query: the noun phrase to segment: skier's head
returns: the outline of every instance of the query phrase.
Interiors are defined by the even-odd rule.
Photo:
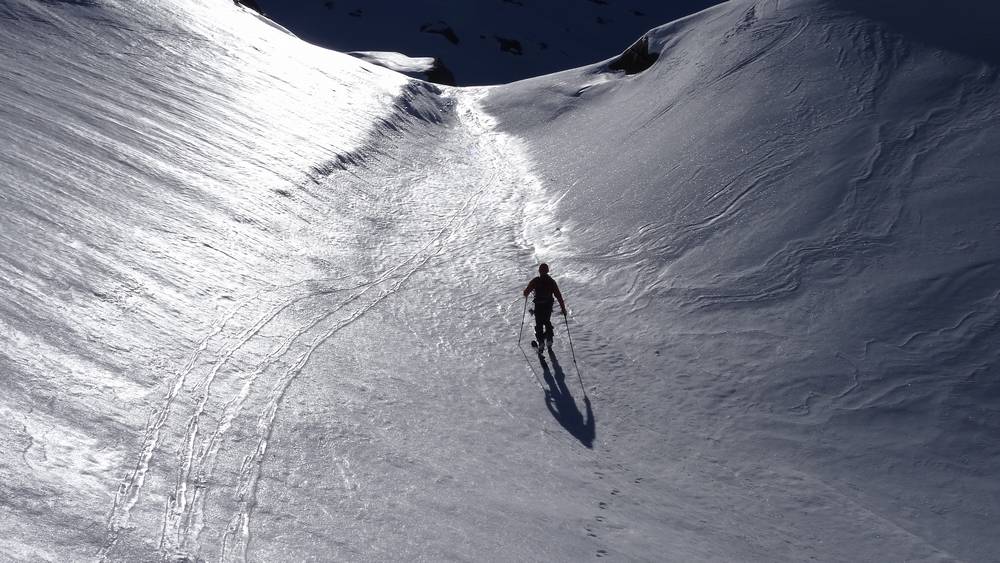
[[[538,268],[539,273],[543,275],[544,275],[548,274],[549,270],[549,266],[545,263],[541,263]]]

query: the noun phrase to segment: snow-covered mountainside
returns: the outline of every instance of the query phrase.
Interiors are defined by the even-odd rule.
[[[432,75],[431,80],[442,84],[451,79],[461,85],[499,84],[581,66],[612,56],[648,29],[693,13],[720,2],[715,0],[409,0],[402,2],[395,0],[261,0],[257,4],[267,15],[310,42],[342,51],[396,51],[412,57],[435,57],[449,72]]]
[[[752,538],[764,560],[774,556],[847,560],[947,558],[993,561],[1000,549],[994,533],[1000,497],[1000,346],[1000,42],[995,34],[1000,8],[993,2],[965,2],[940,17],[927,3],[806,0],[794,2],[732,2],[650,32],[649,49],[660,56],[650,69],[635,75],[609,71],[606,63],[495,89],[485,104],[505,129],[524,138],[548,198],[529,238],[541,255],[558,264],[584,304],[580,324],[600,331],[607,345],[586,352],[589,360],[610,347],[629,360],[604,366],[606,397],[657,431],[661,448],[635,447],[688,483],[692,464],[725,484],[727,504],[726,519],[710,519],[703,527]]]
[[[0,6],[0,136],[0,410],[0,558],[19,561],[577,560],[706,561],[992,561],[1000,550],[994,522],[1000,505],[998,342],[1000,335],[1000,51],[992,33],[1000,19],[992,2],[966,0],[945,14],[905,0],[735,0],[651,31],[621,58],[504,86],[464,89],[433,87],[349,56],[308,45],[251,11],[221,0],[8,0]],[[526,305],[520,294],[539,261],[549,262],[573,313],[557,327],[555,349],[540,356],[517,344]]]

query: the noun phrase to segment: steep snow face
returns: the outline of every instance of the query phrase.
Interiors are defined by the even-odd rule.
[[[541,1],[505,0],[411,0],[404,2],[389,0],[261,0],[260,4],[268,15],[309,41],[343,51],[398,51],[412,57],[430,56],[439,59],[460,85],[499,84],[581,66],[611,56],[640,34],[653,27],[719,3],[715,0],[550,0]]]
[[[122,546],[154,545],[159,536],[121,537],[130,528],[142,534],[159,527],[163,513],[191,514],[178,506],[191,491],[173,491],[171,473],[185,476],[184,429],[197,437],[197,417],[175,419],[171,411],[219,416],[207,394],[203,353],[218,353],[211,338],[235,320],[221,315],[235,304],[267,299],[266,291],[330,274],[321,249],[351,230],[351,210],[362,200],[326,189],[325,176],[362,156],[372,136],[420,120],[419,94],[401,76],[307,44],[226,2],[101,2],[9,1],[0,6],[3,34],[0,45],[0,137],[5,148],[0,155],[0,392],[2,470],[0,554],[18,560],[81,560],[95,557],[102,545],[108,555],[125,557]],[[167,549],[175,538],[164,534]]]
[[[628,477],[604,478],[608,469],[589,447],[602,442],[593,413],[562,367],[571,361],[563,350],[531,365],[514,345],[521,313],[520,280],[532,265],[522,219],[540,184],[525,170],[520,141],[498,132],[477,107],[476,92],[440,92],[345,55],[318,51],[230,2],[177,0],[173,2],[8,2],[2,6],[2,134],[7,147],[0,170],[0,387],[0,558],[25,561],[304,560],[582,559],[606,549],[592,532],[602,508]],[[651,555],[661,546],[655,534],[645,534],[633,551]],[[553,398],[545,401],[543,372]]]
[[[946,15],[890,0],[876,3],[802,0],[791,2],[732,2],[654,30],[647,36],[657,62],[637,75],[609,71],[610,62],[491,89],[486,105],[503,127],[526,140],[549,199],[528,231],[539,259],[550,261],[572,291],[590,371],[604,379],[605,400],[634,409],[635,421],[658,432],[662,448],[635,442],[637,456],[663,465],[662,478],[688,481],[694,469],[719,487],[689,502],[700,509],[725,495],[728,516],[702,524],[720,535],[745,533],[749,558],[805,560],[810,553],[837,560],[936,558],[988,561],[1000,551],[994,520],[1000,504],[1000,347],[1000,63],[994,34],[1000,11],[992,2],[964,2]]]

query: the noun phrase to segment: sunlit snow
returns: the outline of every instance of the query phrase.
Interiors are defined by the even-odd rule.
[[[610,61],[504,86],[464,89],[437,87],[299,40],[279,26],[226,0],[8,0],[0,6],[0,140],[0,558],[19,561],[373,561],[396,560],[582,561],[597,558],[646,561],[991,561],[1000,550],[997,536],[1000,297],[1000,59],[986,34],[998,11],[984,0],[929,27],[895,0],[863,5],[850,0],[732,1],[649,32],[652,66]],[[520,293],[541,260],[549,262],[571,309],[551,352],[538,356],[525,345],[532,321]]]

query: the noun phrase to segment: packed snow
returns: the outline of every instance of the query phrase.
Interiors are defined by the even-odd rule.
[[[1000,57],[993,34],[1000,10],[984,0],[940,16],[899,0],[735,0],[652,30],[623,56],[573,70],[489,88],[440,88],[305,42],[245,8],[220,0],[8,1],[0,6],[0,120],[0,293],[0,558],[17,561],[584,560],[695,561],[992,561],[1000,550],[995,521],[1000,504],[1000,351]],[[551,353],[535,354],[522,290],[542,260],[549,263],[570,308]]]

